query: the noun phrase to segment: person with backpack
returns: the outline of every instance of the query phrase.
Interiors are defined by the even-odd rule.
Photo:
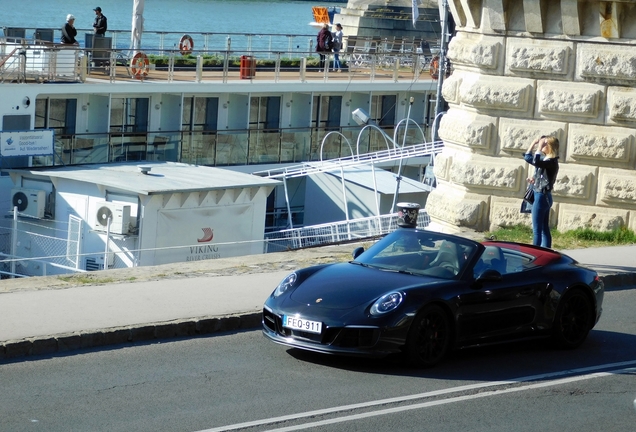
[[[329,29],[329,23],[324,23],[322,27],[317,36],[317,42],[316,51],[320,55],[319,68],[319,72],[325,71],[325,67],[328,69],[329,64],[325,62],[326,58],[327,52],[331,52],[333,45],[333,38],[332,34]]]

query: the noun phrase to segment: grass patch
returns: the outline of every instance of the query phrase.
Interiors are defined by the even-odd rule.
[[[102,284],[111,283],[115,281],[115,279],[110,277],[96,277],[91,275],[87,275],[83,274],[76,274],[68,276],[59,276],[58,279],[70,283],[83,285],[84,284]]]
[[[636,235],[633,231],[626,228],[618,228],[611,231],[597,231],[587,228],[568,231],[562,233],[556,230],[552,230],[552,245],[553,249],[571,249],[636,244]],[[524,225],[517,225],[510,227],[502,228],[484,233],[486,237],[498,240],[532,244],[532,228]]]

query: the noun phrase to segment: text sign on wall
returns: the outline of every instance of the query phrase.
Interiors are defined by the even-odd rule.
[[[0,132],[0,155],[4,157],[15,156],[28,156],[49,155],[53,155],[54,137],[54,130],[38,130],[36,131],[22,131]]]

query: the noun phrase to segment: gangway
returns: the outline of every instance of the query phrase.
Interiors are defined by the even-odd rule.
[[[434,158],[435,154],[441,151],[444,146],[442,141],[423,143],[406,146],[342,158],[333,159],[317,162],[307,162],[297,165],[255,172],[252,174],[274,179],[281,179],[284,187],[288,218],[288,225],[290,229],[294,229],[287,183],[287,179],[302,177],[313,174],[340,171],[343,188],[343,198],[345,217],[345,226],[349,229],[349,222],[344,170],[347,168],[365,165],[374,167],[376,163],[402,160],[415,157],[430,156]],[[373,171],[374,181],[374,194],[376,198],[376,217],[380,216],[380,208],[377,196],[377,191],[375,179],[375,171]],[[394,204],[399,192],[400,173],[396,177],[396,187]]]
[[[423,143],[391,149],[340,158],[317,162],[307,162],[297,165],[255,172],[252,174],[274,179],[303,177],[313,174],[340,170],[349,167],[394,161],[416,157],[429,156],[440,152],[444,146],[443,141],[437,141],[435,142]]]

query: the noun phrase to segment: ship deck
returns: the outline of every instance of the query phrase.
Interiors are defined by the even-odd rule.
[[[165,69],[159,70],[150,70],[145,74],[133,76],[128,67],[118,66],[111,74],[110,68],[106,70],[95,68],[89,71],[86,77],[85,83],[102,83],[106,81],[137,82],[143,81],[148,82],[248,82],[254,81],[261,82],[306,82],[335,81],[339,82],[358,81],[390,81],[403,82],[424,81],[431,82],[431,77],[426,74],[417,74],[410,70],[388,71],[384,70],[374,71],[367,69],[361,69],[343,70],[340,74],[334,71],[322,72],[315,70],[309,70],[302,73],[298,70],[289,71],[260,70],[248,77],[243,76],[240,70],[229,70],[225,72],[221,70],[203,71],[199,74],[194,70],[180,70],[170,71]],[[29,81],[38,81],[37,77],[32,77]]]

